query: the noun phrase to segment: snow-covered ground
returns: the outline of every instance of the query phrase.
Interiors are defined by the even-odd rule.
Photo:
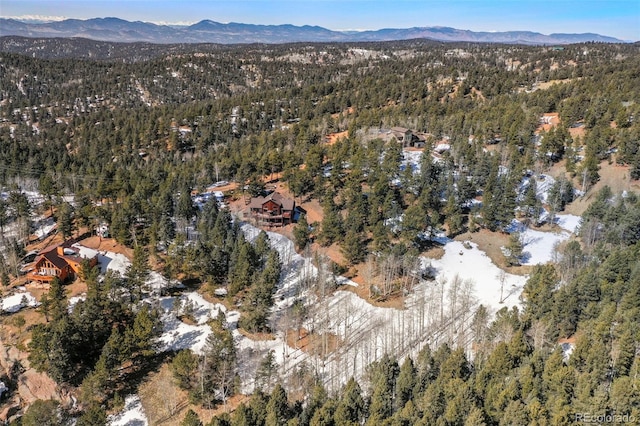
[[[284,340],[284,333],[278,332],[274,340],[252,341],[234,331],[244,365],[240,369],[244,387],[250,391],[257,359],[272,349],[283,375],[290,374],[302,361],[314,368],[328,387],[333,389],[345,383],[351,375],[361,376],[369,364],[379,359],[386,353],[392,353],[401,358],[407,355],[414,355],[427,344],[436,345],[445,341],[464,346],[468,343],[464,329],[468,328],[478,303],[484,304],[493,312],[505,306],[519,305],[519,295],[527,278],[503,273],[475,244],[470,243],[467,248],[460,242],[451,241],[445,245],[445,255],[437,260],[424,258],[423,262],[435,270],[435,281],[420,281],[405,299],[405,309],[386,308],[373,306],[352,292],[338,290],[324,297],[317,296],[317,291],[309,290],[305,283],[320,273],[330,276],[326,271],[319,272],[309,259],[303,258],[294,251],[292,242],[282,235],[268,232],[271,246],[279,251],[283,264],[282,280],[275,296],[276,303],[272,320],[281,329],[293,326],[287,323],[286,308],[299,298],[305,301],[309,314],[302,327],[321,335],[333,334],[340,342],[337,349],[324,358],[288,346]],[[244,223],[241,228],[250,241],[256,238],[261,230]]]
[[[148,420],[141,403],[140,398],[135,394],[126,396],[125,401],[125,407],[121,412],[115,415],[110,415],[107,420],[109,426],[148,426]]]
[[[523,250],[520,262],[524,265],[532,265],[548,263],[554,259],[555,253],[555,248],[561,243],[570,238],[570,233],[565,231],[559,232],[544,232],[531,229],[527,229],[520,233],[523,246]]]
[[[6,297],[1,300],[0,311],[10,313],[14,313],[26,307],[36,307],[40,305],[32,294],[27,291],[24,287],[18,287],[17,290],[20,291],[12,295]]]
[[[568,214],[557,214],[555,222],[561,228],[575,234],[578,230],[581,223],[582,218],[579,216]]]
[[[409,166],[415,173],[420,173],[420,164],[422,159],[423,151],[413,151],[403,150],[402,154],[403,158],[400,165],[400,170],[403,171]]]
[[[78,302],[86,300],[86,295],[84,292],[83,294],[69,298],[68,303],[68,312],[72,312],[75,306]]]
[[[238,311],[225,311],[223,306],[210,303],[194,293],[184,293],[179,299],[193,302],[193,317],[196,324],[188,325],[178,320],[172,308],[177,298],[162,298],[164,332],[160,340],[163,351],[189,348],[200,354],[209,331],[206,321],[223,311],[238,346],[243,391],[252,392],[257,363],[272,349],[283,376],[291,375],[303,362],[314,370],[329,388],[335,389],[345,383],[350,376],[360,377],[370,363],[380,359],[385,353],[392,353],[401,358],[408,355],[414,355],[427,344],[437,345],[445,341],[468,348],[469,338],[468,330],[476,308],[482,303],[492,314],[504,307],[520,306],[519,297],[527,277],[505,273],[473,242],[448,241],[444,246],[445,253],[441,259],[423,258],[423,266],[433,268],[436,280],[419,282],[406,297],[404,309],[376,307],[349,291],[339,290],[322,297],[307,284],[321,273],[328,279],[354,286],[358,285],[341,277],[333,277],[326,271],[319,271],[311,261],[296,253],[292,242],[280,234],[268,232],[270,245],[279,252],[283,265],[281,279],[274,298],[276,303],[273,309],[272,324],[278,331],[274,339],[255,341],[240,334],[237,329]],[[302,326],[320,336],[333,335],[340,341],[336,350],[323,357],[287,346],[283,330],[294,327],[287,316],[287,309],[296,300],[304,300],[308,315]],[[261,231],[247,223],[240,226],[248,240],[253,241]]]
[[[520,222],[514,219],[507,231],[510,232],[519,232],[523,246],[523,253],[521,257],[521,263],[525,265],[534,265],[547,263],[553,261],[556,254],[556,247],[561,243],[569,239],[578,229],[580,224],[581,218],[578,216],[568,214],[556,215],[555,223],[563,230],[555,232],[549,232],[541,231],[529,228]]]
[[[568,362],[572,354],[575,349],[575,343],[566,342],[560,344],[561,349],[563,353],[563,361]]]
[[[547,203],[550,191],[556,181],[554,178],[548,175],[542,174],[536,177],[535,176],[536,182],[536,195],[543,203]]]
[[[232,315],[226,312],[226,308],[220,304],[214,304],[205,300],[201,295],[195,292],[188,292],[176,297],[162,297],[159,302],[163,312],[161,319],[163,326],[163,332],[159,339],[160,351],[176,351],[184,349],[190,349],[197,354],[201,354],[211,330],[207,322],[211,319],[216,317],[220,311],[227,313],[227,322]],[[176,304],[183,306],[181,314],[189,312],[196,324],[192,325],[186,323],[177,318]]]
[[[120,273],[123,277],[128,267],[132,262],[123,254],[106,251],[99,251],[83,246],[78,242],[72,246],[78,250],[81,257],[91,258],[97,255],[101,273],[104,274],[109,270]],[[153,292],[159,293],[161,289],[168,287],[170,283],[174,287],[179,287],[180,283],[176,281],[169,283],[169,281],[158,272],[151,271],[146,283],[147,288]]]
[[[81,257],[91,258],[97,255],[101,271],[102,275],[103,274],[110,270],[118,272],[122,275],[124,275],[128,266],[131,264],[130,260],[123,254],[106,251],[102,252],[83,246],[77,243],[72,246],[78,250]]]
[[[48,236],[56,227],[56,223],[53,217],[47,218],[39,218],[35,223],[36,228],[33,234],[41,240]]]
[[[504,307],[520,306],[519,296],[526,281],[526,277],[506,273],[491,261],[489,257],[472,242],[463,243],[458,241],[451,241],[444,246],[445,254],[441,259],[436,260],[424,258],[425,264],[430,262],[431,266],[437,271],[436,282],[446,280],[448,289],[456,275],[460,280],[473,282],[473,296],[478,304],[482,304],[494,313]]]

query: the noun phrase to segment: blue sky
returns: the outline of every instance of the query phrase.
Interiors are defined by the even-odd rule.
[[[593,32],[629,40],[640,40],[640,0],[586,0],[578,1],[556,0],[393,0],[296,0],[117,0],[0,0],[0,16],[5,17],[76,18],[81,19],[112,16],[124,19],[160,23],[191,24],[206,18],[220,22],[238,22],[256,24],[277,24],[316,25],[335,30],[356,30],[421,26],[446,26],[477,31],[531,30],[543,33],[564,32],[576,33]]]

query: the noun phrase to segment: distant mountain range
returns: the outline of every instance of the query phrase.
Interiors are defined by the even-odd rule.
[[[417,27],[402,29],[382,29],[373,31],[347,32],[334,31],[317,26],[271,25],[260,25],[233,23],[226,24],[205,20],[189,26],[176,26],[160,25],[138,21],[132,22],[116,18],[99,18],[84,20],[70,19],[56,22],[42,23],[27,23],[12,19],[0,18],[0,36],[19,36],[37,38],[62,38],[79,37],[96,40],[118,42],[185,43],[214,43],[225,44],[248,43],[329,42],[354,42],[389,41],[415,39],[428,39],[441,41],[552,45],[591,42],[620,43],[624,41],[615,38],[592,33],[576,34],[544,34],[526,31],[490,32],[477,32],[446,27]]]

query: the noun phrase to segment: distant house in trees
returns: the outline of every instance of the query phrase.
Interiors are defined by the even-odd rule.
[[[417,134],[412,142],[412,146],[416,148],[424,148],[426,144],[427,138],[427,136],[423,134]]]
[[[412,146],[411,145],[413,138],[413,133],[410,129],[402,127],[394,127],[390,130],[400,144],[401,142],[404,147]]]
[[[403,148],[411,147],[420,148],[424,148],[427,140],[427,135],[423,134],[415,133],[410,129],[402,127],[394,127],[390,129],[392,134],[396,139],[400,144],[401,142]]]
[[[57,278],[62,282],[71,281],[80,273],[83,262],[86,258],[80,256],[80,253],[67,242],[57,246],[50,246],[41,251],[35,261],[34,270],[27,275],[28,280],[44,283],[49,283]],[[95,266],[98,262],[97,255],[92,258],[88,259],[91,266]]]
[[[255,197],[251,199],[249,207],[251,215],[259,225],[276,226],[284,226],[294,222],[296,209],[295,200],[287,198],[278,192],[273,192],[265,197]]]

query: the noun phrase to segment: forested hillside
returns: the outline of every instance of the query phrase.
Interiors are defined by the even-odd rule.
[[[579,44],[560,48],[415,41],[381,43],[200,46],[123,45],[61,39],[49,59],[0,52],[0,226],[2,232],[0,264],[3,291],[12,295],[24,281],[19,270],[36,223],[51,215],[63,240],[105,225],[118,245],[131,249],[132,261],[123,275],[88,268],[79,277],[86,286],[86,301],[68,310],[64,287],[55,282],[34,313],[35,321],[23,328],[3,306],[2,322],[17,329],[15,347],[29,353],[29,366],[45,373],[80,401],[72,407],[44,402],[22,407],[23,424],[33,424],[43,412],[89,425],[101,424],[124,404],[123,398],[152,372],[171,370],[173,386],[185,395],[191,409],[182,424],[199,424],[198,415],[214,424],[435,424],[440,425],[575,424],[580,414],[640,420],[640,53],[638,44]],[[442,277],[427,259],[455,238],[471,251],[473,238],[484,242],[493,263],[527,283],[506,304],[500,287],[500,310],[464,297],[467,284]],[[369,304],[417,315],[421,328],[401,333],[384,331],[384,347],[365,346],[366,338],[348,328],[357,305],[344,308],[342,324],[319,308],[345,286],[343,274],[363,280],[369,293],[352,290]],[[275,184],[310,211],[275,237],[241,223],[244,202]],[[238,340],[278,336],[286,344],[304,331],[322,340],[311,364],[300,362],[285,372],[287,357],[238,345]],[[575,234],[563,236],[540,265],[527,260],[528,232],[553,233],[564,209],[583,217]],[[194,346],[164,343],[169,295],[185,305],[171,307],[171,320],[209,328],[209,337]],[[216,182],[237,188],[224,194],[227,206],[194,198]],[[206,320],[189,302],[200,295],[216,304]],[[157,291],[147,285],[151,266],[172,285]],[[14,392],[20,372],[0,377]],[[416,314],[419,294],[433,306]],[[236,410],[215,418],[210,410],[217,406]],[[285,236],[294,240],[298,253],[288,251]],[[232,397],[254,392],[243,404]],[[444,285],[461,285],[445,297]]]

